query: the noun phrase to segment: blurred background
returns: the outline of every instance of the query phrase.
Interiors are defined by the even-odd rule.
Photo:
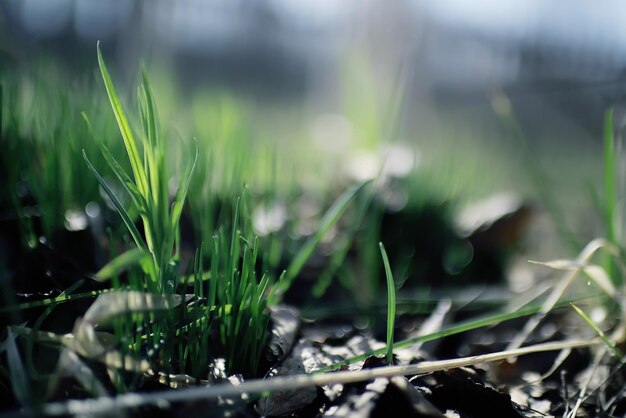
[[[583,1],[538,1],[399,0],[392,2],[361,1],[215,0],[146,1],[114,0],[95,2],[87,0],[1,0],[0,5],[0,67],[5,72],[46,74],[45,78],[73,85],[96,81],[96,44],[98,40],[121,95],[132,96],[138,77],[139,64],[144,61],[155,83],[160,111],[182,136],[198,133],[194,127],[212,117],[215,101],[233,103],[246,112],[246,126],[256,141],[268,141],[287,154],[295,165],[286,173],[311,184],[340,172],[358,178],[371,177],[373,154],[393,148],[399,165],[422,168],[445,197],[477,198],[512,189],[531,199],[541,194],[536,185],[543,183],[564,206],[594,195],[601,186],[602,119],[607,107],[622,105],[626,91],[626,32],[620,29],[626,16],[626,3],[616,0],[599,5]]]

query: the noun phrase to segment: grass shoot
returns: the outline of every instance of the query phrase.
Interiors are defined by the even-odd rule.
[[[387,316],[387,328],[386,341],[387,345],[386,360],[389,365],[393,364],[394,333],[396,309],[396,293],[395,284],[388,257],[382,242],[379,245],[384,266],[387,284],[387,303],[388,307]]]

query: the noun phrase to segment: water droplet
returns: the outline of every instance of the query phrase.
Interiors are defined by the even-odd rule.
[[[75,210],[68,210],[65,214],[65,226],[67,230],[72,231],[80,231],[85,230],[88,226],[88,221],[86,216],[84,212]]]
[[[91,218],[95,218],[99,216],[101,212],[100,206],[97,202],[91,201],[86,205],[85,210],[86,214]]]

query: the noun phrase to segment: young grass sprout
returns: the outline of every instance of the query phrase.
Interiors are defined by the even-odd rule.
[[[393,365],[393,351],[394,345],[393,341],[396,310],[396,298],[395,283],[386,251],[382,241],[379,245],[384,265],[387,284],[387,303],[388,307],[387,316],[387,332],[386,341],[387,345],[386,360],[389,365]]]
[[[132,170],[133,179],[130,178],[113,157],[106,147],[102,147],[103,154],[114,173],[130,197],[143,222],[145,241],[135,226],[131,218],[111,189],[85,156],[86,161],[110,199],[115,205],[137,246],[150,255],[152,261],[143,265],[146,274],[149,279],[146,283],[147,290],[157,293],[173,293],[176,273],[177,249],[175,242],[178,232],[178,226],[193,169],[197,160],[198,150],[197,143],[192,162],[180,182],[171,207],[169,203],[168,180],[166,169],[165,146],[158,131],[155,105],[147,75],[143,72],[143,81],[139,90],[141,123],[143,130],[143,158],[140,157],[139,148],[108,72],[98,45],[98,62],[110,102],[116,118]]]

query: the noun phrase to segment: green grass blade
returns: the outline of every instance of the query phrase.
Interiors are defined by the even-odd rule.
[[[620,245],[620,232],[618,210],[618,187],[617,183],[618,173],[616,167],[616,163],[617,159],[615,146],[613,108],[606,111],[604,118],[603,136],[604,160],[604,182],[605,192],[604,213],[607,232],[607,239],[611,244]],[[614,284],[618,286],[622,284],[622,279],[617,269],[614,261],[612,257],[606,255],[604,263],[605,268],[612,280]]]
[[[605,113],[604,120],[604,130],[603,134],[604,140],[604,174],[605,196],[605,213],[607,224],[608,234],[608,238],[611,243],[615,243],[615,239],[617,234],[616,223],[616,215],[617,197],[615,177],[616,177],[615,168],[615,147],[613,131],[613,112],[611,108]]]
[[[100,147],[101,153],[116,176],[127,192],[133,200],[133,202],[141,214],[145,214],[147,206],[145,200],[138,190],[136,185],[113,156],[106,145],[102,141],[98,141],[89,119],[85,112],[81,112],[81,115],[90,134],[94,142],[98,143]]]
[[[128,155],[130,160],[131,166],[138,188],[146,198],[147,197],[148,189],[147,177],[138,151],[136,142],[134,138],[129,124],[107,69],[98,43],[97,48],[97,53],[98,63],[111,106],[115,115],[124,143]]]
[[[88,159],[84,150],[83,151],[83,156],[89,168],[93,173],[104,190],[113,203],[116,209],[122,218],[123,221],[133,238],[133,239],[139,248],[148,253],[149,251],[146,244],[127,211],[124,208],[119,200],[108,185]]]
[[[81,293],[60,295],[54,298],[40,300],[13,305],[0,307],[0,313],[6,312],[19,311],[56,304],[89,298],[94,298],[101,294],[113,291],[112,289],[104,289],[104,290],[84,292]]]
[[[231,303],[235,303],[237,290],[235,284],[235,276],[240,255],[240,250],[238,236],[239,217],[240,205],[240,197],[238,197],[236,201],[235,210],[233,218],[229,256],[229,279],[231,296],[230,301]],[[239,308],[235,304],[232,309]]]
[[[171,206],[169,225],[167,226],[165,240],[162,251],[167,252],[171,252],[175,242],[179,225],[180,217],[182,213],[185,201],[190,185],[193,172],[197,163],[199,152],[199,146],[197,141],[194,137],[195,148],[192,163],[186,174],[181,181],[175,195],[174,200]],[[169,258],[168,254],[161,254],[163,261]]]
[[[362,225],[375,194],[372,188],[368,192],[363,194],[359,202],[356,203],[355,216],[347,232],[347,237],[341,242],[339,242],[338,249],[332,254],[328,263],[325,269],[321,274],[316,283],[312,291],[314,298],[320,298],[323,296],[342,266],[354,242],[358,230]]]
[[[147,129],[146,134],[152,146],[158,149],[160,145],[159,142],[156,107],[150,81],[144,66],[142,64],[141,74],[142,72],[142,90],[145,101],[145,107],[146,125]]]
[[[145,94],[141,86],[140,86],[138,90],[138,96],[139,112],[141,124],[145,138],[148,139],[150,147],[154,146],[150,141],[148,121],[147,110],[146,111],[147,106],[146,103]]]
[[[210,272],[209,293],[207,302],[209,306],[213,306],[216,304],[219,280],[219,259],[218,255],[219,251],[219,247],[218,238],[214,237],[212,241],[212,246],[211,261]]]
[[[382,242],[380,242],[379,245],[384,265],[387,283],[387,291],[388,295],[387,302],[388,307],[387,316],[387,349],[386,358],[389,365],[393,364],[393,342],[395,321],[396,309],[396,300],[395,283],[386,251]]]
[[[152,217],[157,220],[154,224],[156,236],[162,236],[167,233],[168,217],[168,193],[166,180],[165,163],[164,150],[158,136],[156,108],[148,76],[142,65],[142,83],[139,88],[139,105],[141,120],[145,137],[149,146],[144,147],[144,166],[147,177],[153,204],[152,207]]]
[[[275,297],[279,297],[287,291],[295,278],[301,271],[324,237],[328,232],[338,221],[356,195],[370,182],[368,181],[353,186],[343,193],[334,203],[324,216],[316,232],[304,245],[297,253],[291,262],[288,266],[284,275],[278,283],[277,291],[274,293]]]
[[[95,278],[99,281],[106,281],[118,275],[123,271],[134,265],[139,265],[140,260],[146,256],[146,254],[141,248],[133,248],[117,256],[100,269],[95,275]]]
[[[623,354],[619,348],[612,342],[609,339],[599,327],[590,319],[586,313],[573,303],[570,303],[571,306],[599,336],[605,344],[614,354],[620,362],[620,363],[625,364]]]
[[[198,142],[194,137],[194,143],[195,145],[192,163],[177,190],[171,209],[171,226],[173,229],[172,234],[177,229],[179,220],[183,209],[184,204],[189,188],[193,172],[197,163],[199,152],[199,146]]]
[[[203,290],[203,266],[202,259],[203,243],[201,243],[200,247],[196,249],[194,258],[193,271],[193,277],[194,293],[196,296],[201,298],[204,297]]]
[[[531,306],[514,311],[488,315],[475,319],[469,320],[434,333],[424,335],[400,341],[393,344],[393,349],[399,349],[408,348],[417,343],[422,343],[437,340],[446,337],[481,328],[498,324],[505,321],[523,317],[535,314],[541,311],[542,305],[537,306]],[[324,372],[338,369],[342,366],[352,364],[356,362],[361,361],[371,356],[377,356],[386,354],[388,347],[383,348],[359,355],[320,369],[315,372]],[[562,307],[568,304],[564,303],[557,306]]]
[[[147,203],[146,201],[139,191],[136,186],[112,155],[106,146],[102,143],[101,150],[102,154],[110,167],[124,188],[133,200],[133,202],[141,214],[146,214],[147,210]]]

